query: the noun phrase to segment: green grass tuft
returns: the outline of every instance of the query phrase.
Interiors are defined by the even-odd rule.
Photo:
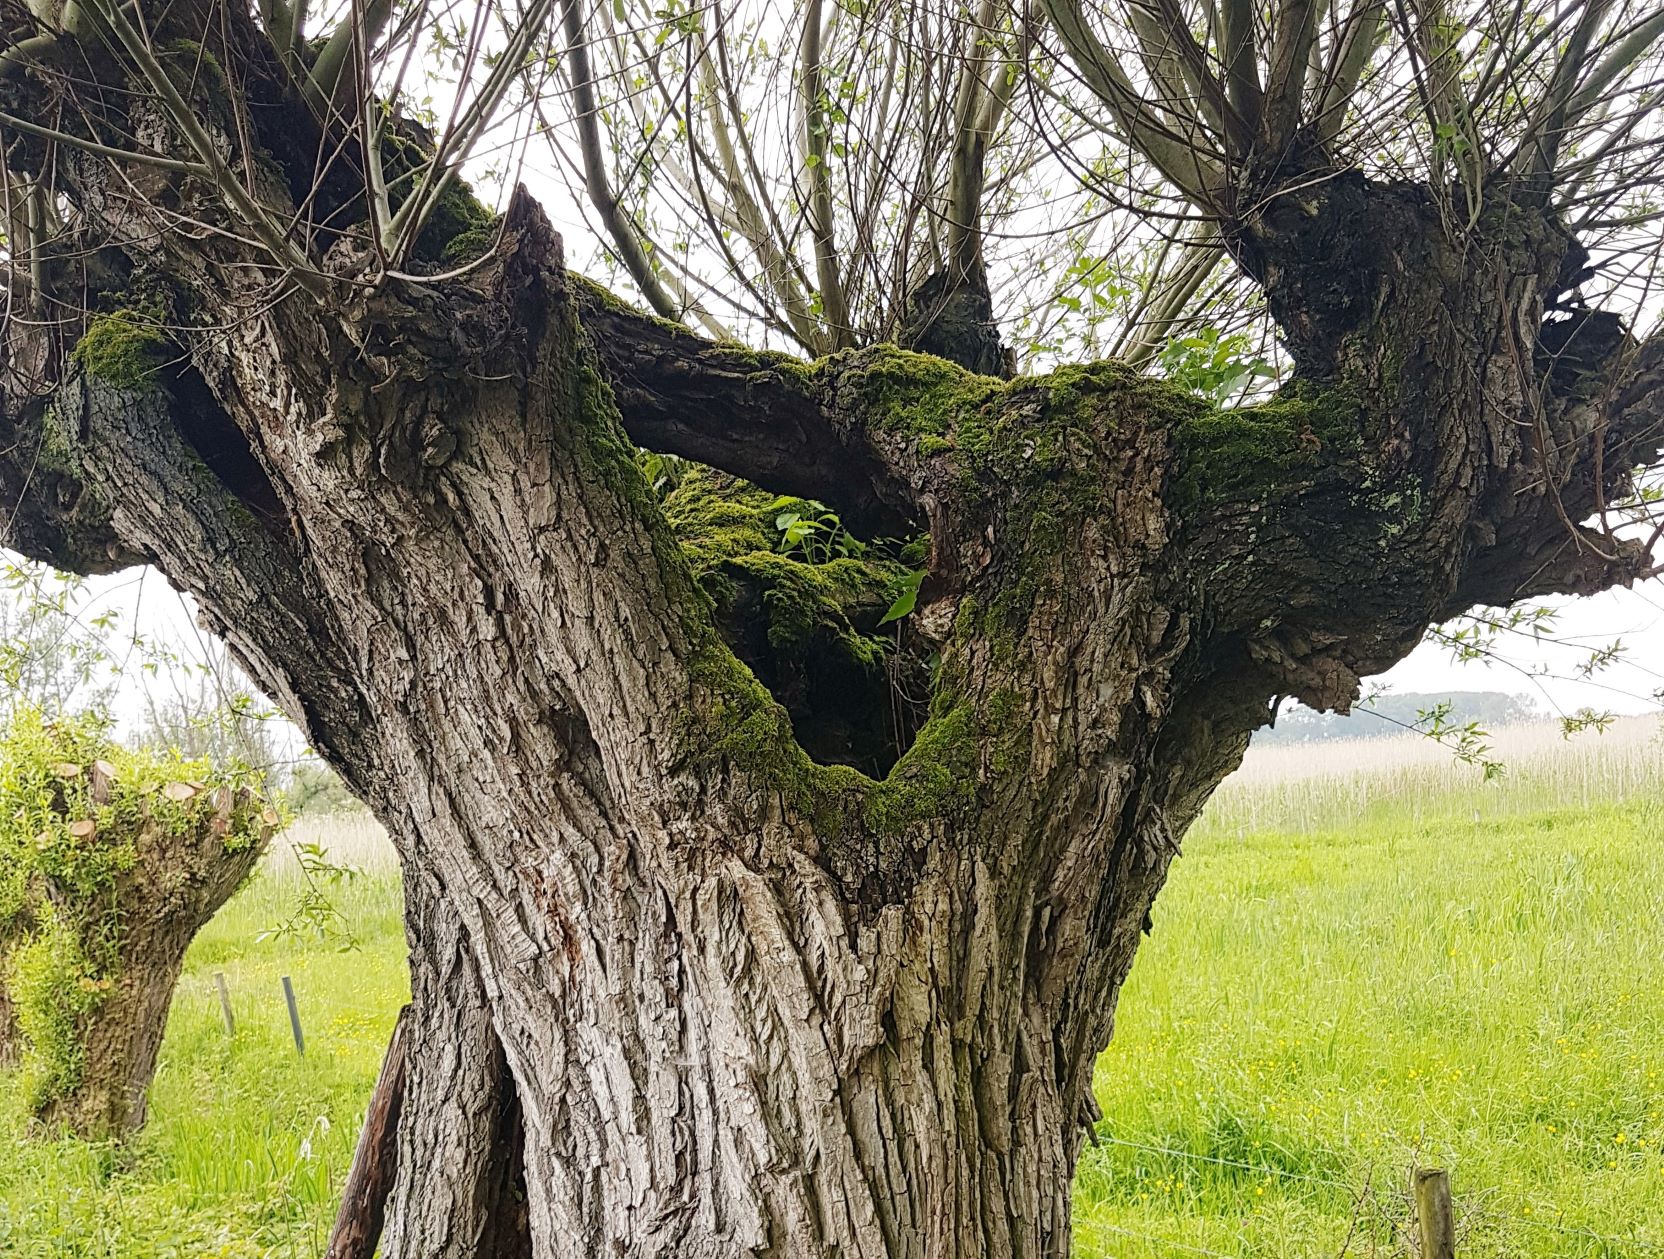
[[[1102,1144],[1085,1146],[1075,1193],[1078,1256],[1163,1259],[1190,1246],[1233,1256],[1286,1259],[1346,1255],[1406,1256],[1395,1236],[1407,1170],[1415,1162],[1449,1167],[1465,1228],[1463,1259],[1642,1255],[1543,1226],[1549,1224],[1664,1244],[1664,994],[1656,975],[1664,943],[1664,747],[1639,738],[1622,747],[1589,743],[1507,754],[1509,779],[1483,786],[1476,771],[1419,758],[1385,773],[1338,772],[1300,780],[1253,776],[1224,788],[1187,841],[1122,997],[1115,1041],[1097,1067]],[[1321,746],[1275,750],[1288,765],[1331,755]],[[1371,750],[1334,748],[1336,767]]]
[[[321,1256],[369,1094],[398,1008],[408,997],[405,950],[396,875],[371,874],[334,893],[363,949],[343,955],[330,942],[258,937],[292,911],[300,883],[292,862],[275,852],[270,866],[232,900],[194,942],[178,987],[151,1095],[150,1122],[126,1149],[32,1131],[19,1078],[0,1079],[0,1257],[23,1259],[310,1259]],[[304,1059],[292,1048],[280,980],[286,973],[294,982],[308,1042]],[[215,970],[226,974],[237,1020],[237,1037],[227,1039],[212,981]]]

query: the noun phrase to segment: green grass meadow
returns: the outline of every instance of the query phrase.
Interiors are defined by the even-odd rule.
[[[1501,744],[1510,773],[1495,784],[1417,744],[1267,750],[1223,789],[1187,841],[1121,1002],[1116,1041],[1100,1061],[1095,1086],[1104,1116],[1076,1180],[1076,1256],[1127,1258],[1410,1256],[1404,1183],[1413,1164],[1449,1167],[1457,1199],[1460,1256],[1601,1257],[1664,1255],[1664,751],[1653,724],[1639,722],[1569,745],[1532,733]],[[343,954],[325,942],[258,937],[292,910],[299,874],[277,859],[196,940],[177,994],[145,1132],[121,1152],[27,1132],[11,1090],[0,1083],[0,1256],[319,1256],[392,1018],[407,989],[396,880],[362,834],[346,845],[372,871],[337,895],[361,947]],[[293,976],[309,1041],[304,1059],[291,1046],[279,980]],[[227,1039],[211,980],[225,973],[239,1018],[236,1039]]]

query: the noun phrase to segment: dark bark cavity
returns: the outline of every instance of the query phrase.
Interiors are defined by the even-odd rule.
[[[216,398],[200,375],[188,363],[177,363],[164,368],[161,384],[173,400],[180,434],[224,490],[269,527],[283,530],[285,514],[281,499],[254,452],[247,437]]]
[[[714,623],[723,641],[789,713],[794,734],[808,755],[820,764],[850,766],[873,778],[883,778],[912,744],[926,713],[931,682],[928,648],[905,619],[883,620],[908,588],[912,567],[924,563],[922,542],[863,541],[850,534],[836,514],[814,501],[768,493],[736,478],[699,466],[688,470],[663,501],[664,512],[713,611]]]

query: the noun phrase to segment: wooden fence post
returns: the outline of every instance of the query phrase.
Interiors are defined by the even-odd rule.
[[[1421,1241],[1421,1259],[1455,1259],[1453,1208],[1448,1173],[1441,1168],[1416,1169],[1413,1176],[1413,1188]]]
[[[285,975],[281,981],[284,992],[294,1040],[299,1054],[304,1055],[304,1041],[296,999],[290,977]]]
[[[235,1037],[235,1023],[224,973],[215,972],[214,979],[228,1036]]]

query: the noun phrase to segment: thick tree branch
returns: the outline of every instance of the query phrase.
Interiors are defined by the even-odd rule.
[[[1226,182],[1223,170],[1203,146],[1204,133],[1190,103],[1178,102],[1163,111],[1177,116],[1180,131],[1173,131],[1134,85],[1113,53],[1106,48],[1089,26],[1083,10],[1071,0],[1042,0],[1043,8],[1085,83],[1108,107],[1127,142],[1144,154],[1158,169],[1193,201],[1203,206],[1214,204]],[[1254,115],[1259,115],[1256,95]]]
[[[922,527],[912,487],[884,458],[854,419],[825,406],[823,388],[808,365],[788,355],[753,351],[738,345],[708,341],[685,328],[632,310],[595,285],[575,279],[574,288],[580,316],[613,387],[627,432],[638,445],[704,462],[773,490],[824,501],[838,509],[849,528],[868,536],[906,536]]]
[[[971,25],[962,61],[954,111],[956,138],[950,161],[947,225],[949,266],[957,277],[982,275],[982,200],[985,189],[985,158],[1015,81],[1015,61],[1006,57],[996,26],[997,16],[993,0],[983,0]]]
[[[822,304],[828,345],[835,350],[854,345],[836,236],[831,177],[827,88],[822,57],[822,0],[808,0],[802,19],[800,92],[802,96],[804,177],[808,187],[808,221],[813,241],[817,283]]]
[[[1263,116],[1263,95],[1257,68],[1258,53],[1253,8],[1249,0],[1223,0],[1219,7],[1219,42],[1225,67],[1229,100],[1238,115],[1252,131],[1259,131]]]
[[[1628,348],[1622,360],[1618,380],[1612,391],[1612,400],[1600,431],[1607,439],[1607,458],[1624,470],[1655,465],[1664,446],[1664,330],[1657,330],[1639,343]]]
[[[1340,134],[1360,81],[1386,29],[1384,0],[1359,0],[1347,15],[1335,48],[1322,95],[1314,116],[1315,131],[1323,148],[1331,147]]]
[[[1300,121],[1301,96],[1311,49],[1317,37],[1318,23],[1323,6],[1316,0],[1284,0],[1278,5],[1265,94],[1263,124],[1267,149],[1276,150],[1286,144]]]
[[[269,490],[243,499],[192,447],[185,433],[232,422],[216,409],[199,381],[193,389],[159,377],[142,389],[119,389],[77,371],[52,392],[20,407],[6,396],[0,427],[11,426],[0,456],[0,493],[11,520],[0,541],[33,559],[79,573],[104,573],[143,562],[157,563],[177,587],[196,593],[208,621],[226,637],[241,662],[302,725],[313,745],[339,755],[354,747],[370,729],[361,696],[347,676],[341,635],[325,615],[281,522],[269,516]],[[273,641],[286,645],[281,664],[267,650]],[[190,412],[211,407],[213,415]],[[351,753],[362,766],[363,752]]]
[[[1548,88],[1540,101],[1527,133],[1531,152],[1525,163],[1525,175],[1544,182],[1539,194],[1546,202],[1548,190],[1547,184],[1555,169],[1567,129],[1569,101],[1579,84],[1592,40],[1611,6],[1611,0],[1592,0],[1585,8],[1562,53]]]
[[[48,403],[42,398],[24,403],[14,397],[0,396],[0,525],[0,545],[65,571],[88,575],[107,573],[144,562],[146,556],[122,538],[111,520],[108,506],[60,462],[55,451],[49,448],[42,423]]]
[[[1209,127],[1218,135],[1227,136],[1238,150],[1246,149],[1250,139],[1234,114],[1201,46],[1197,44],[1177,0],[1131,0],[1126,9],[1139,43],[1141,57],[1153,82],[1159,84],[1167,101],[1193,100]]]
[[[1619,77],[1640,61],[1660,38],[1664,38],[1664,10],[1660,10],[1637,23],[1586,78],[1567,104],[1567,122],[1572,125],[1596,105]]]

